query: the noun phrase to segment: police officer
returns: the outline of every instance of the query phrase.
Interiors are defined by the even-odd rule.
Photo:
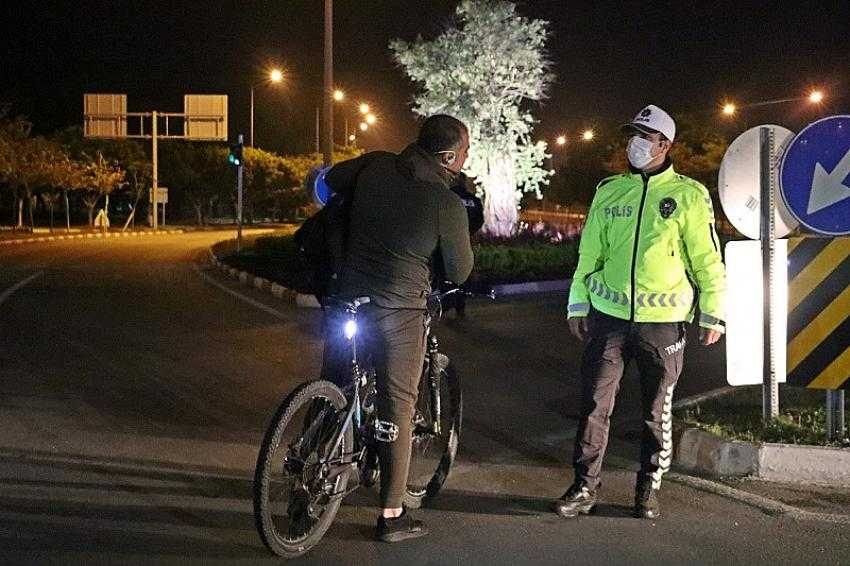
[[[360,334],[375,360],[378,420],[385,426],[397,430],[396,440],[378,443],[381,510],[377,523],[376,537],[381,541],[394,542],[427,534],[425,527],[404,510],[402,504],[410,463],[412,418],[425,356],[425,333],[426,301],[430,290],[435,261],[439,260],[443,276],[456,284],[464,283],[473,266],[466,211],[457,195],[450,190],[451,183],[463,166],[469,149],[468,130],[462,122],[448,115],[435,115],[426,119],[421,126],[418,139],[399,154],[376,151],[336,165],[325,175],[328,186],[351,202],[346,254],[334,286],[339,294],[347,296],[369,296],[371,301],[361,309]],[[332,366],[340,361],[332,335],[326,345],[326,372],[334,373]]]
[[[573,457],[574,483],[555,504],[556,513],[567,518],[590,512],[597,503],[602,463],[608,441],[610,418],[625,366],[634,358],[639,369],[643,423],[639,471],[636,482],[634,516],[652,519],[661,516],[657,494],[672,457],[672,395],[682,367],[686,322],[691,322],[699,305],[699,341],[706,346],[715,343],[724,331],[723,297],[725,288],[725,276],[709,193],[701,183],[675,172],[668,154],[676,134],[675,121],[661,108],[649,104],[622,130],[630,136],[626,150],[631,171],[600,181],[581,238],[578,264],[569,293],[568,320],[571,333],[586,344],[581,365],[582,404]]]

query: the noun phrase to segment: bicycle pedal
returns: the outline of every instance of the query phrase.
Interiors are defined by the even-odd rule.
[[[392,422],[376,419],[374,425],[374,434],[375,440],[382,442],[389,443],[395,442],[397,440],[399,433],[398,425]]]

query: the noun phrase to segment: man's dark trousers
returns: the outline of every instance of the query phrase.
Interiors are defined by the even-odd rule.
[[[426,311],[419,309],[387,309],[369,303],[360,309],[358,316],[358,347],[362,355],[372,357],[376,372],[376,401],[378,419],[398,425],[398,438],[393,442],[378,442],[378,453],[381,472],[381,501],[384,508],[401,508],[409,470],[412,435],[412,422],[425,357],[425,329]],[[323,376],[343,388],[351,384],[341,383],[340,376],[346,376],[348,347],[342,331],[347,316],[330,312],[325,320],[325,348],[323,364]]]
[[[576,480],[585,482],[593,490],[599,483],[602,463],[608,441],[610,422],[616,395],[626,366],[632,358],[636,361],[640,376],[643,427],[641,448],[639,481],[651,482],[654,489],[659,489],[662,475],[669,469],[672,457],[672,398],[675,385],[681,372],[685,339],[684,323],[634,323],[591,310],[588,320],[589,340],[583,354],[581,373],[582,381],[582,400],[581,417],[577,431],[573,461]]]

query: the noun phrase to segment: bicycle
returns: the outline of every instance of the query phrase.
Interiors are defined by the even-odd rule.
[[[262,441],[254,477],[254,510],[255,522],[262,541],[273,554],[288,558],[299,557],[318,544],[332,523],[343,499],[362,485],[371,486],[378,480],[377,441],[393,442],[399,431],[395,424],[378,420],[375,408],[375,372],[368,358],[358,350],[358,309],[369,302],[369,297],[360,297],[347,301],[333,298],[329,306],[341,313],[350,361],[344,390],[326,379],[304,383],[289,394],[276,411]],[[431,330],[432,320],[441,317],[443,298],[455,293],[471,295],[455,287],[443,292],[434,292],[429,296],[426,320],[426,353],[413,422],[411,463],[404,503],[409,508],[417,508],[438,494],[447,478],[456,457],[462,420],[462,403],[459,379],[447,356],[439,351],[438,340]]]

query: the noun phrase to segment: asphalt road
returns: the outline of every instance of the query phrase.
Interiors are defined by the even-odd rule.
[[[260,436],[278,401],[298,383],[315,375],[320,361],[317,311],[286,306],[268,295],[238,287],[199,265],[208,246],[226,234],[208,232],[165,237],[38,244],[0,247],[0,564],[273,563],[254,531],[250,504],[251,476]],[[629,517],[634,475],[637,393],[633,378],[625,380],[614,418],[615,436],[603,488],[605,502],[593,516],[565,522],[550,512],[550,500],[561,494],[572,478],[568,466],[578,400],[577,367],[580,347],[567,336],[562,297],[549,295],[469,304],[467,320],[442,323],[437,334],[463,376],[466,414],[459,462],[439,500],[420,514],[433,533],[426,538],[390,546],[371,542],[377,502],[374,492],[362,490],[349,498],[322,544],[303,559],[303,563],[496,564],[850,563],[850,536],[845,526],[770,516],[753,507],[675,482],[666,482],[662,495],[665,517],[653,523]],[[690,345],[678,395],[690,395],[722,385],[722,349]],[[224,291],[221,285],[268,306],[263,310]]]

